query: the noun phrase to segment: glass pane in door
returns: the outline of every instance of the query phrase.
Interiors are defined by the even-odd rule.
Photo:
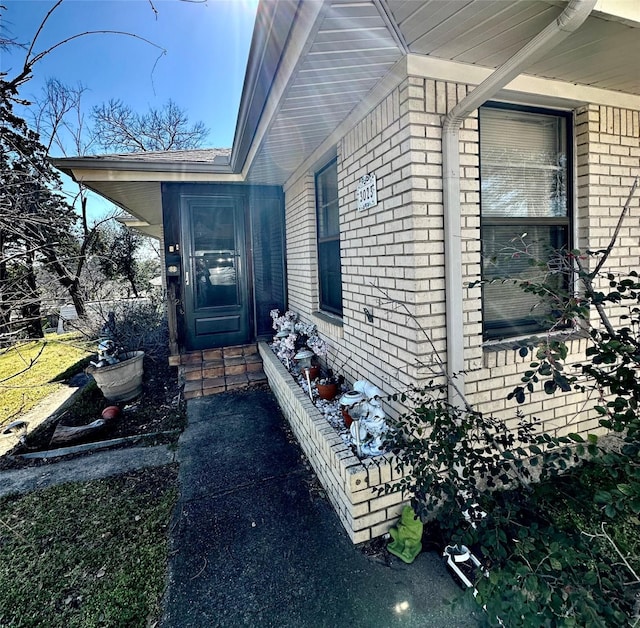
[[[239,304],[238,278],[237,273],[238,256],[235,241],[236,231],[234,206],[223,207],[199,206],[192,206],[192,223],[193,227],[195,288],[196,309],[234,305]]]

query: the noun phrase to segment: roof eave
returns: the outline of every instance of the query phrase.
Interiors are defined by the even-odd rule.
[[[127,216],[116,216],[115,219],[121,224],[129,229],[132,229],[146,236],[160,240],[162,237],[162,225],[153,225],[146,221],[137,219],[138,218]]]
[[[49,158],[52,165],[71,177],[75,180],[73,170],[97,170],[154,172],[181,173],[199,173],[227,175],[233,172],[229,165],[211,164],[199,162],[178,162],[162,161],[146,162],[139,159],[133,160],[120,159],[114,160],[91,157],[73,157],[69,158]]]
[[[244,166],[252,144],[276,75],[302,0],[261,0],[258,7],[239,110],[231,156],[231,168],[233,172],[241,172]]]

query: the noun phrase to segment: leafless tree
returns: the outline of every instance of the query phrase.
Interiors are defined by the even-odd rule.
[[[120,100],[112,100],[93,109],[94,134],[100,147],[108,151],[123,152],[165,151],[191,149],[202,145],[209,132],[202,122],[190,123],[186,112],[170,100],[160,108],[153,108],[142,114],[134,111]]]
[[[82,105],[82,96],[87,89],[80,84],[74,87],[70,87],[55,79],[49,79],[34,106],[33,124],[43,140],[49,153],[54,146],[62,155],[86,155],[93,145],[93,133],[86,127]],[[84,315],[84,301],[81,283],[87,259],[98,242],[100,228],[119,212],[115,209],[98,220],[90,221],[88,214],[89,195],[87,189],[81,183],[77,183],[77,192],[70,202],[77,209],[79,217],[77,229],[70,238],[56,248],[46,250],[48,270],[55,275],[68,292],[75,306],[79,316]]]
[[[61,182],[47,160],[47,147],[43,146],[37,133],[32,130],[24,119],[14,111],[14,106],[30,104],[20,94],[21,87],[31,78],[34,66],[42,59],[67,42],[87,35],[108,33],[137,38],[164,51],[154,44],[134,34],[116,31],[87,31],[70,36],[43,50],[36,52],[40,37],[50,17],[64,0],[57,0],[43,18],[29,44],[21,44],[4,30],[0,30],[0,51],[18,47],[25,50],[24,60],[13,75],[0,70],[0,202],[0,332],[5,333],[14,330],[12,322],[18,317],[30,335],[41,336],[41,298],[37,276],[43,265],[49,267],[68,290],[81,312],[83,303],[79,300],[78,279],[79,273],[70,271],[67,265],[70,258],[63,257],[77,246],[72,234],[76,218],[73,210],[60,193]],[[71,107],[69,102],[57,102],[51,110],[52,114],[58,115]],[[4,18],[7,8],[0,4],[0,13]],[[78,258],[77,250],[72,257]]]
[[[24,50],[24,59],[12,76],[0,70],[0,253],[0,332],[6,332],[13,317],[20,313],[34,335],[41,335],[40,310],[43,291],[54,295],[56,290],[45,290],[38,278],[55,276],[71,297],[80,315],[84,312],[82,279],[92,248],[96,243],[99,223],[90,223],[87,215],[88,193],[81,185],[73,202],[67,202],[61,193],[61,181],[49,164],[46,154],[53,149],[63,154],[84,155],[94,151],[95,136],[86,126],[81,104],[84,86],[68,87],[54,80],[48,82],[43,100],[37,104],[31,126],[14,111],[14,106],[31,104],[21,96],[21,89],[31,77],[35,66],[62,45],[88,35],[116,35],[138,39],[158,49],[160,56],[167,52],[152,42],[132,33],[112,30],[91,30],[71,35],[44,49],[38,49],[42,35],[52,15],[64,1],[57,0],[42,19],[29,43],[20,43],[0,25],[0,50],[20,48]],[[144,138],[142,143],[126,150],[172,149],[193,147],[203,140],[207,132],[202,123],[190,124],[184,112],[173,103],[143,115],[136,114],[118,101],[105,108],[103,112],[113,114],[118,133],[127,133],[122,123],[130,123],[133,129],[130,135],[140,134]],[[0,15],[4,16],[7,7],[0,5]],[[152,12],[158,12],[150,1]]]

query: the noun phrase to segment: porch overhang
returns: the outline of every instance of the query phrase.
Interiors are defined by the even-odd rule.
[[[229,149],[199,150],[144,153],[51,159],[52,164],[75,181],[110,201],[131,215],[133,220],[123,218],[121,222],[147,235],[160,239],[162,232],[161,182],[237,182],[241,180],[240,176],[232,173],[229,163]]]
[[[561,14],[568,2],[563,0],[463,0],[458,2],[387,0],[313,2],[302,0],[298,5],[295,24],[289,29],[289,40],[284,49],[258,124],[252,134],[252,144],[244,163],[232,162],[241,167],[245,180],[259,179],[272,184],[284,184],[306,167],[311,167],[335,145],[336,129],[348,127],[347,120],[363,117],[393,86],[393,76],[419,69],[424,78],[444,79],[452,70],[456,80],[475,86]],[[506,100],[525,101],[532,95],[537,102],[572,107],[589,102],[613,106],[640,107],[640,78],[636,61],[640,54],[640,4],[618,0],[600,0],[583,26],[512,82],[497,96]],[[253,94],[246,84],[243,101]],[[234,151],[243,138],[236,136]],[[245,129],[239,120],[238,131]]]

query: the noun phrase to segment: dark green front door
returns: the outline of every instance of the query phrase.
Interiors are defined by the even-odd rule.
[[[194,350],[244,344],[250,341],[250,297],[248,288],[245,225],[245,209],[242,197],[226,196],[194,196],[181,197],[182,233],[185,254],[183,271],[184,305],[187,350]]]

